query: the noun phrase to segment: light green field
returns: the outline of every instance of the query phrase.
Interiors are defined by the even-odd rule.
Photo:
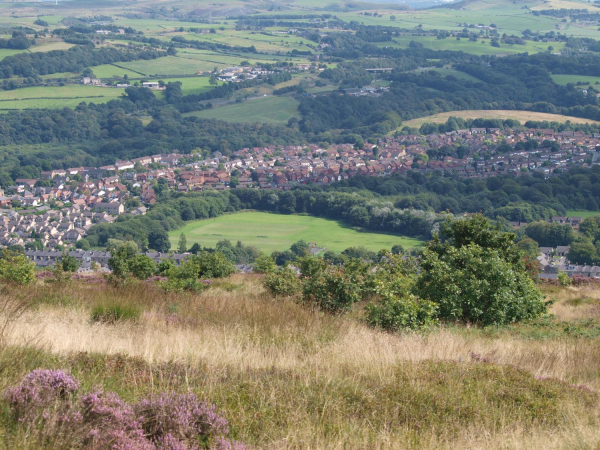
[[[48,52],[54,50],[67,50],[75,45],[60,41],[56,42],[49,42],[34,46],[29,49],[30,52]]]
[[[238,103],[231,104],[221,107],[194,112],[187,114],[198,117],[223,120],[233,122],[240,122],[253,123],[257,122],[266,123],[286,123],[290,118],[298,115],[297,107],[299,103],[290,97],[277,97],[271,96],[253,99]]]
[[[74,107],[83,102],[104,103],[112,99],[120,97],[123,93],[122,89],[98,87],[96,86],[72,85],[67,86],[49,87],[40,86],[30,87],[7,91],[0,91],[0,111],[4,110],[36,108],[51,108]]]
[[[122,62],[117,65],[148,76],[155,75],[181,75],[194,74],[201,71],[212,70],[214,64],[208,66],[208,70],[205,62],[176,56],[169,56],[151,60],[142,60],[127,62]]]
[[[526,111],[500,110],[466,110],[464,111],[456,111],[441,113],[434,115],[410,120],[402,123],[401,128],[408,126],[412,128],[419,128],[425,123],[446,123],[450,117],[456,117],[466,119],[475,119],[479,118],[488,119],[499,119],[504,120],[509,119],[518,120],[523,124],[528,121],[541,121],[558,122],[562,123],[568,121],[575,123],[600,123],[592,120],[584,119],[561,115]]]
[[[180,229],[170,232],[170,241],[175,248],[181,233],[185,234],[188,246],[198,242],[201,246],[214,247],[218,241],[228,239],[234,243],[239,240],[246,245],[252,245],[267,253],[286,250],[294,243],[301,239],[307,242],[314,242],[320,247],[325,247],[336,252],[340,252],[350,247],[362,246],[373,251],[378,251],[384,248],[389,249],[394,245],[399,244],[406,248],[414,248],[421,245],[421,241],[416,239],[386,234],[370,233],[356,231],[339,222],[311,216],[285,215],[256,212],[242,212],[234,214],[221,216],[213,219],[192,222]]]
[[[581,217],[585,219],[585,218],[594,217],[600,215],[600,211],[591,211],[573,210],[569,210],[571,211],[567,211],[567,217]]]
[[[93,71],[95,76],[101,79],[116,77],[123,77],[124,74],[131,78],[139,78],[141,75],[135,72],[125,69],[116,66],[111,64],[105,64],[103,65],[90,67]]]
[[[589,76],[577,75],[569,75],[559,74],[557,75],[551,75],[554,82],[561,85],[574,84],[578,82],[583,82],[586,86],[595,85],[598,81],[600,84],[600,77]]]
[[[548,47],[551,45],[555,52],[560,50],[564,47],[564,43],[540,43],[531,41],[527,41],[525,45],[507,45],[501,43],[499,48],[492,47],[489,40],[473,42],[463,38],[459,41],[455,38],[437,39],[433,36],[400,36],[394,38],[394,42],[388,42],[378,43],[378,46],[386,47],[391,47],[395,46],[403,48],[407,48],[411,41],[419,42],[426,48],[434,50],[444,50],[461,51],[476,55],[497,55],[523,53],[527,52],[531,54],[548,51]]]

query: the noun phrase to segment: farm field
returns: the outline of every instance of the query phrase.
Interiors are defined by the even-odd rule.
[[[123,75],[127,75],[130,78],[138,78],[141,76],[139,73],[110,64],[105,64],[103,65],[90,67],[93,71],[95,76],[101,79],[105,79],[115,77],[123,77]],[[118,65],[123,66],[120,62]]]
[[[171,245],[176,246],[181,233],[185,234],[188,246],[198,242],[201,246],[214,247],[218,241],[228,239],[233,242],[239,240],[246,245],[252,245],[267,253],[286,250],[294,243],[302,239],[308,242],[314,242],[320,247],[325,247],[338,253],[349,247],[363,246],[371,251],[378,251],[384,248],[390,249],[394,245],[399,244],[407,248],[414,248],[422,245],[420,240],[387,234],[360,232],[347,227],[339,222],[311,216],[285,215],[260,212],[240,212],[235,214],[226,215],[211,219],[191,222],[184,227],[170,232]]]
[[[9,110],[35,108],[51,108],[74,107],[83,102],[103,103],[123,95],[123,90],[121,89],[79,85],[67,85],[69,86],[47,87],[42,86],[21,88],[16,90],[0,91],[0,111]]]
[[[272,96],[248,100],[243,102],[186,114],[202,118],[216,119],[234,122],[239,122],[252,123],[256,122],[269,123],[287,123],[288,120],[298,114],[297,107],[298,103],[293,99],[286,97],[277,97]]]
[[[590,211],[574,210],[570,210],[568,211],[567,212],[567,217],[581,217],[585,219],[585,218],[594,217],[600,215],[600,211]]]
[[[152,60],[141,60],[126,62],[121,62],[117,65],[138,73],[138,75],[142,74],[146,76],[163,75],[181,75],[194,74],[200,71],[212,70],[215,63],[208,63],[191,59],[175,56],[168,56]]]
[[[457,111],[441,113],[435,115],[414,119],[402,123],[401,128],[408,126],[412,128],[419,128],[425,123],[445,123],[450,116],[466,119],[486,118],[491,119],[500,119],[504,120],[509,119],[518,120],[522,123],[530,120],[537,121],[563,122],[570,121],[573,123],[600,123],[596,121],[555,114],[542,113],[526,111],[498,110],[467,110],[463,111]]]
[[[462,39],[459,41],[454,38],[438,39],[432,36],[408,36],[403,36],[395,37],[392,43],[388,42],[378,43],[378,46],[383,47],[397,46],[403,48],[407,48],[411,41],[419,42],[426,48],[437,50],[444,50],[461,51],[479,56],[484,55],[492,55],[515,54],[528,52],[529,54],[548,51],[550,44],[556,52],[564,47],[564,43],[553,42],[552,44],[527,41],[526,45],[514,45],[500,44],[500,48],[492,47],[489,40],[485,40],[476,42],[472,42],[467,39]]]
[[[551,75],[551,76],[555,83],[562,85],[575,84],[579,82],[583,82],[585,84],[581,86],[595,85],[596,83],[600,83],[600,76],[596,77],[592,76],[578,75],[571,75],[560,74],[556,75]]]

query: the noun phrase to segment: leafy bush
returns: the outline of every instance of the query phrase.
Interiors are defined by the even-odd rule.
[[[443,224],[443,235],[447,240],[443,244],[437,236],[428,243],[421,256],[421,272],[414,291],[421,299],[435,302],[439,307],[439,318],[443,320],[469,322],[485,325],[496,324],[506,324],[538,317],[547,310],[542,295],[526,272],[520,253],[513,245],[514,237],[513,233],[503,233],[491,227],[488,221],[481,215],[476,215],[471,218]]]
[[[15,284],[23,285],[32,283],[35,279],[35,263],[29,261],[26,256],[22,253],[4,249],[0,260],[0,279],[5,282]]]
[[[302,290],[304,302],[308,303],[321,309],[321,310],[333,313],[339,313],[349,310],[352,304],[361,300],[361,288],[346,272],[343,268],[337,267],[329,267],[322,271],[315,273],[312,277],[304,279]]]
[[[297,295],[301,292],[302,288],[301,282],[296,272],[288,266],[277,270],[266,275],[263,281],[264,286],[274,295],[277,296],[293,297]]]
[[[276,270],[277,266],[275,262],[272,257],[261,252],[259,257],[255,261],[252,266],[255,273],[270,273]]]
[[[94,308],[91,315],[92,322],[99,322],[113,324],[122,321],[135,321],[140,317],[141,313],[140,309],[133,305],[122,305],[117,304],[113,305],[101,305]]]
[[[213,252],[202,251],[196,255],[192,255],[183,263],[195,267],[196,274],[196,278],[223,278],[227,277],[235,272],[235,266],[222,253],[217,251]]]
[[[414,286],[417,265],[413,259],[403,259],[395,255],[384,253],[373,281],[373,295],[378,301],[365,306],[366,320],[369,325],[389,331],[397,331],[403,329],[421,329],[431,327],[437,323],[437,305],[431,301],[421,300],[412,293]]]

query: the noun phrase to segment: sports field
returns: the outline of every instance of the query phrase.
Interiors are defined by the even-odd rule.
[[[281,97],[270,96],[245,101],[207,110],[195,112],[188,114],[197,117],[223,120],[233,122],[238,122],[253,123],[257,122],[266,123],[287,123],[290,118],[298,115],[297,106],[297,101],[287,97]]]
[[[407,248],[414,248],[421,245],[421,240],[388,234],[370,233],[356,231],[339,222],[311,216],[285,215],[260,212],[241,212],[211,219],[191,222],[184,227],[170,232],[170,238],[172,245],[176,248],[181,232],[185,234],[188,246],[198,242],[201,246],[214,247],[218,241],[228,239],[234,243],[239,240],[246,245],[252,245],[267,253],[286,250],[294,243],[301,239],[339,253],[349,247],[355,247],[362,246],[373,251],[378,251],[384,248],[389,249],[394,245],[399,244]]]
[[[573,123],[600,123],[592,120],[584,119],[561,115],[526,111],[500,110],[466,110],[464,111],[452,111],[410,120],[402,123],[401,128],[407,126],[413,128],[419,128],[425,123],[445,123],[451,116],[466,119],[474,119],[478,118],[491,119],[512,119],[520,121],[523,125],[527,121],[538,121],[561,122],[571,121]]]

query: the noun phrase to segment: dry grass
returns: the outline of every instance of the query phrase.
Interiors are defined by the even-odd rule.
[[[464,111],[456,111],[441,113],[430,116],[415,119],[403,122],[400,128],[407,126],[413,128],[419,128],[425,123],[446,123],[450,117],[458,117],[464,119],[475,119],[479,118],[488,119],[499,119],[504,120],[509,119],[518,120],[523,124],[527,121],[541,121],[558,122],[562,123],[569,121],[576,124],[591,123],[598,123],[597,121],[555,114],[526,111],[506,110],[466,110]]]
[[[531,448],[544,441],[544,448],[596,448],[600,441],[596,431],[599,421],[598,396],[586,390],[600,391],[600,339],[576,338],[527,339],[508,333],[493,336],[476,329],[444,328],[425,334],[387,334],[367,328],[359,320],[314,314],[291,302],[273,299],[263,289],[258,278],[235,276],[198,296],[166,295],[152,287],[138,287],[118,292],[103,286],[79,285],[63,289],[39,286],[22,295],[39,306],[18,319],[8,338],[16,346],[37,336],[45,344],[46,358],[81,374],[90,386],[95,383],[108,384],[130,397],[154,388],[192,389],[216,401],[226,410],[239,437],[260,447],[281,448],[457,448]],[[551,291],[557,301],[552,310],[561,321],[588,318],[598,307],[593,301],[579,302],[577,298],[600,299],[600,291],[572,289]],[[138,321],[113,324],[92,323],[89,312],[98,305],[114,304],[116,300],[143,308],[143,314]],[[583,389],[568,386],[585,385]]]

